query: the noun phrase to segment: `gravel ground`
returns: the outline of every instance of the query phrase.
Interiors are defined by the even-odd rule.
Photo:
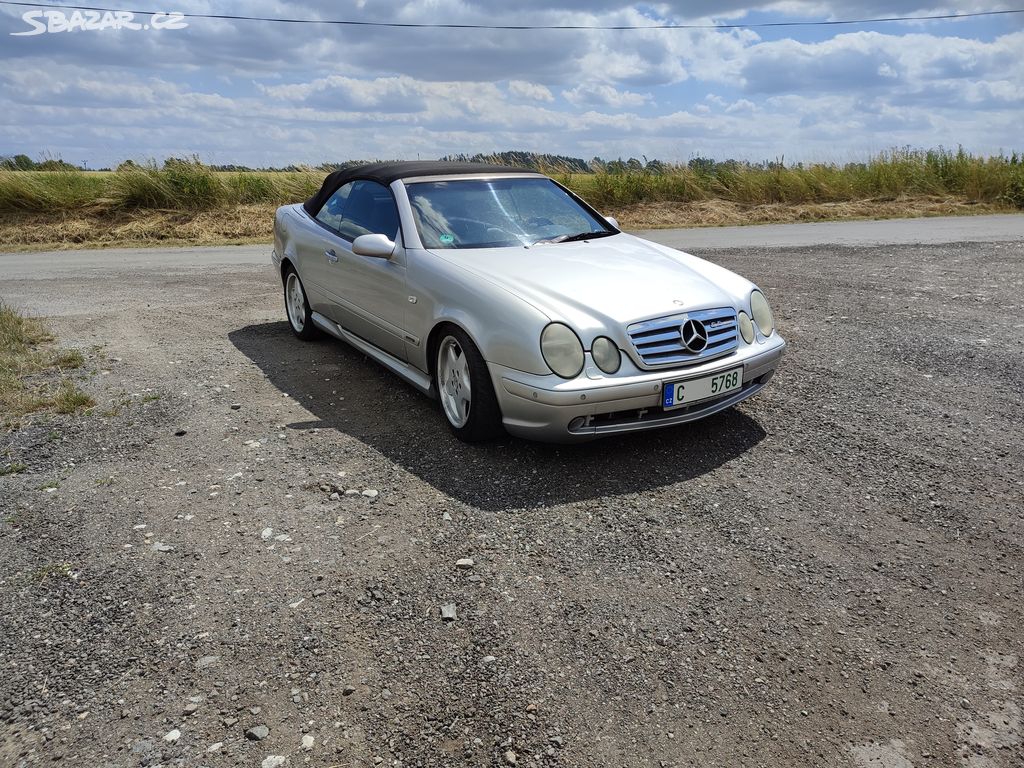
[[[770,296],[791,351],[770,387],[757,398],[693,426],[574,448],[513,441],[468,448],[449,437],[436,406],[352,350],[331,340],[304,345],[291,338],[270,266],[92,271],[69,280],[3,280],[0,294],[52,314],[63,343],[88,350],[97,410],[81,420],[50,419],[0,438],[29,471],[0,479],[0,766],[415,766],[419,765],[997,767],[1024,766],[1021,719],[1024,342],[1024,243],[718,251],[711,258],[758,281]]]

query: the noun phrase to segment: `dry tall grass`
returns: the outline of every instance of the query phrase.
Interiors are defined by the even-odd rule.
[[[0,303],[0,427],[12,425],[27,414],[45,411],[72,413],[94,404],[91,398],[79,389],[64,373],[81,367],[84,363],[83,355],[76,350],[63,350],[52,347],[53,336],[41,321],[23,316],[10,307]]]
[[[1017,155],[978,158],[963,151],[902,149],[885,152],[865,163],[796,165],[723,162],[695,159],[684,165],[651,164],[645,169],[612,164],[598,173],[566,173],[557,168],[541,168],[626,227],[683,226],[1010,211],[1024,209],[1024,160]],[[274,207],[307,199],[319,188],[325,174],[321,171],[275,172],[216,172],[196,161],[174,160],[161,167],[126,164],[113,172],[95,173],[67,170],[42,172],[0,170],[0,249],[25,249],[154,244],[218,244],[269,241]]]
[[[793,165],[778,163],[752,164],[695,160],[680,166],[661,166],[658,172],[625,169],[620,172],[560,175],[560,180],[594,205],[603,206],[655,202],[689,203],[716,199],[746,205],[841,203],[860,200],[893,200],[912,197],[943,197],[969,203],[984,203],[1024,209],[1024,158],[1017,156],[975,157],[963,151],[902,149],[883,153],[866,163]]]
[[[321,172],[215,172],[197,161],[172,161],[162,167],[127,165],[111,172],[86,172],[74,170],[48,171],[22,171],[0,170],[0,213],[28,212],[50,214],[86,211],[95,214],[143,210],[178,211],[202,211],[257,204],[280,205],[306,199],[319,189],[325,174]]]

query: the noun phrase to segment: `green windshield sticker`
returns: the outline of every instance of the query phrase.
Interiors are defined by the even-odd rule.
[[[439,238],[440,242],[444,244],[450,244],[454,242],[454,237],[450,234],[442,234]]]

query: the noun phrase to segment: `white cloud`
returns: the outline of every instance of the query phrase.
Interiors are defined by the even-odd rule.
[[[755,93],[802,93],[818,91],[848,92],[880,88],[913,88],[929,82],[960,80],[1020,79],[1024,72],[1024,32],[1011,33],[989,42],[916,33],[897,35],[874,32],[840,34],[821,43],[803,43],[790,39],[763,43],[750,48],[740,75],[747,91]]]
[[[550,102],[554,100],[554,97],[550,90],[545,86],[519,80],[513,80],[508,83],[508,90],[513,96],[538,101]]]
[[[0,10],[0,108],[7,117],[0,126],[0,151],[48,152],[110,164],[120,159],[196,152],[212,161],[279,165],[363,157],[435,157],[446,153],[524,149],[582,156],[640,156],[684,159],[694,153],[722,156],[838,159],[899,144],[967,146],[979,151],[1020,148],[1020,106],[1024,101],[1024,32],[972,37],[963,23],[876,27],[873,32],[830,27],[816,43],[790,37],[765,40],[752,30],[593,31],[543,32],[361,29],[198,21],[179,34],[107,33],[11,38],[6,35],[20,20],[12,10]],[[434,0],[429,4],[384,0],[307,0],[285,4],[277,0],[223,3],[225,13],[488,23],[530,22],[556,24],[649,24],[653,20],[743,19],[755,7],[769,18],[785,19],[787,13],[826,18],[916,13],[937,8],[921,0],[854,2],[660,2],[634,7],[615,0],[524,0],[525,4],[498,8],[475,0]],[[206,0],[181,0],[182,9],[207,9]],[[969,0],[957,10],[980,7],[981,0]]]
[[[562,91],[562,96],[571,104],[575,106],[603,106],[615,108],[636,107],[651,101],[651,95],[632,92],[627,90],[620,91],[609,85],[603,84],[579,85],[572,89]]]
[[[757,108],[754,103],[747,99],[740,99],[726,106],[725,111],[729,114],[747,112],[754,112]]]

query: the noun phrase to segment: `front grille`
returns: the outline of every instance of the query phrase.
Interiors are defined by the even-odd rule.
[[[627,328],[627,332],[643,363],[648,366],[688,365],[713,359],[730,353],[738,347],[737,313],[733,308],[720,308],[683,313],[632,324]],[[684,345],[681,330],[688,319],[701,322],[707,333],[707,346],[698,352],[693,352]]]

